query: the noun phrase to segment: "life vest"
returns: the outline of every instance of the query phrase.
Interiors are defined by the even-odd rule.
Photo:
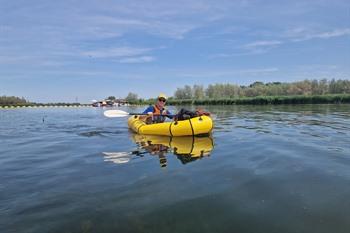
[[[153,108],[153,115],[154,113],[153,120],[152,118],[153,123],[161,123],[165,121],[166,117],[161,115],[165,112],[166,114],[166,110],[164,107],[163,110],[161,110],[156,106],[158,105],[154,105]]]

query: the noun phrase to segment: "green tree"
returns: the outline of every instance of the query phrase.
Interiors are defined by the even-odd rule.
[[[185,85],[184,90],[185,99],[191,99],[193,97],[192,93],[192,89],[189,85]]]
[[[177,88],[177,89],[174,94],[174,97],[177,99],[185,99],[185,93],[184,88]]]
[[[193,95],[194,99],[198,99],[196,100],[203,99],[205,97],[205,93],[203,85],[194,85],[192,89],[193,91]]]
[[[213,98],[214,96],[214,87],[211,83],[205,90],[205,95],[209,98]]]
[[[110,96],[106,99],[112,100],[116,100],[116,97],[114,96]]]
[[[262,86],[265,84],[263,82],[257,81],[249,85],[249,87],[255,87]]]
[[[327,81],[327,79],[320,80],[307,80],[289,83],[274,82],[270,83],[255,82],[247,86],[240,86],[232,84],[211,84],[206,88],[199,85],[194,85],[192,88],[187,85],[185,87],[177,89],[174,95],[175,99],[192,99],[190,98],[200,99],[204,96],[210,99],[221,99],[245,97],[270,96],[306,95],[315,95],[338,94],[343,94],[350,93],[350,80],[335,80]]]
[[[0,96],[0,105],[4,106],[9,105],[23,105],[28,103],[28,101],[22,97],[20,98],[21,97],[9,96]]]
[[[129,92],[125,99],[126,101],[131,102],[137,102],[138,100],[138,95],[134,93],[130,92]]]

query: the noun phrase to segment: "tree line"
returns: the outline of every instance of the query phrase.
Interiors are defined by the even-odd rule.
[[[202,85],[185,86],[176,90],[173,96],[168,99],[169,104],[279,104],[302,103],[350,103],[350,80],[331,80],[323,79],[321,80],[307,80],[289,83],[273,82],[269,83],[255,82],[247,86],[242,86],[234,84],[211,84],[206,87]],[[81,105],[78,103],[61,103],[43,104],[30,102],[23,98],[12,96],[0,96],[0,106],[12,106],[57,105]],[[130,92],[124,99],[132,104],[154,104],[154,99],[140,99],[136,93]],[[115,99],[114,95],[107,98],[110,99]]]
[[[191,99],[199,100],[208,99],[226,99],[250,97],[267,96],[289,96],[304,95],[309,96],[316,95],[339,94],[350,94],[350,80],[337,80],[333,79],[331,80],[324,79],[320,80],[307,80],[289,83],[274,82],[270,83],[256,82],[247,86],[241,86],[233,84],[209,84],[206,88],[202,85],[195,85],[191,86],[187,85],[181,88],[177,88],[174,94],[174,99],[180,100]]]
[[[84,104],[76,103],[66,103],[62,102],[52,103],[41,103],[31,102],[22,97],[10,96],[6,96],[2,95],[4,96],[0,96],[0,106],[73,106],[82,105]]]
[[[28,104],[28,101],[22,97],[20,98],[21,97],[11,96],[0,96],[0,105],[5,106],[10,105],[8,106],[13,105],[23,105]]]

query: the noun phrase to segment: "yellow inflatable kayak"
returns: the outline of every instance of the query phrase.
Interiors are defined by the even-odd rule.
[[[160,136],[150,135],[145,135],[134,134],[132,137],[133,141],[145,149],[156,153],[159,148],[156,146],[163,145],[162,149],[166,148],[170,148],[175,155],[179,155],[183,157],[184,160],[187,157],[191,158],[191,160],[205,156],[209,156],[211,151],[212,151],[214,146],[213,140],[210,136],[202,137],[185,136],[179,137]]]
[[[128,125],[130,129],[139,134],[150,135],[176,136],[189,136],[209,134],[213,128],[213,123],[212,119],[208,116],[202,116],[193,118],[186,120],[160,123],[152,124],[147,124],[138,118],[140,117],[136,115],[129,118],[128,121]]]

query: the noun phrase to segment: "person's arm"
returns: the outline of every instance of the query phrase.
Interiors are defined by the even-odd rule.
[[[144,114],[149,114],[147,113],[151,112],[153,113],[154,109],[153,106],[149,106],[143,113]]]
[[[143,113],[144,114],[149,114],[147,115],[143,115],[139,116],[139,119],[145,121],[146,121],[147,118],[152,117],[153,112],[154,110],[153,106],[149,106]]]
[[[171,119],[173,119],[173,117],[170,111],[168,110],[166,110],[166,112],[167,116],[165,116]]]

